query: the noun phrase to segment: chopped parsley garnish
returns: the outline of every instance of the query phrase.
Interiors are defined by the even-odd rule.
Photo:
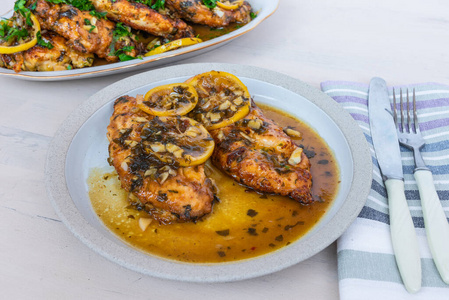
[[[127,61],[132,60],[137,58],[126,54],[125,52],[128,52],[134,49],[134,46],[127,46],[125,47],[124,47],[115,51],[115,55],[118,56],[119,60],[122,61]]]
[[[25,6],[27,2],[26,0],[17,0],[14,5],[14,10],[17,14],[9,19],[5,19],[0,21],[0,41],[10,43],[19,42],[22,40],[27,40],[30,36],[30,27],[33,27],[33,22],[31,19],[31,12],[30,8],[34,9],[36,5],[35,3],[28,7]],[[18,25],[19,18],[24,18],[25,25]],[[14,25],[10,26],[11,22]]]
[[[257,16],[257,14],[253,12],[250,12],[250,15],[251,19],[255,19]]]
[[[226,230],[220,230],[216,231],[217,234],[221,236],[228,236],[230,232],[230,230],[228,229],[224,229]]]
[[[51,43],[46,41],[43,39],[40,31],[38,31],[36,35],[37,39],[37,44],[43,47],[45,47],[49,49],[52,49],[54,47]]]
[[[255,228],[248,228],[247,232],[248,234],[253,236],[257,236],[258,234]]]
[[[88,13],[91,15],[100,19],[106,19],[107,12],[99,12],[95,10],[92,10]]]
[[[133,0],[133,2],[140,3],[144,4],[150,7],[155,10],[164,9],[165,7],[165,0]]]
[[[154,46],[147,50],[149,50],[150,51],[155,49],[161,46],[160,44],[155,44]]]
[[[78,9],[82,11],[89,11],[89,14],[96,17],[100,19],[102,18],[106,18],[106,16],[107,12],[97,12],[94,6],[90,0],[45,0],[48,2],[55,4],[66,4],[71,5]]]
[[[255,217],[258,213],[258,212],[252,209],[248,209],[247,214],[247,215],[251,217]]]
[[[117,40],[122,37],[126,37],[131,35],[131,32],[128,26],[122,25],[124,24],[120,22],[118,23],[117,23],[113,33],[113,37],[116,41]]]
[[[87,26],[91,26],[90,30],[89,28],[89,33],[90,33],[97,27],[95,26],[91,23],[89,19],[85,18],[84,21],[84,22]]]
[[[212,9],[216,7],[216,4],[217,0],[202,0],[203,4],[210,9]]]
[[[111,44],[110,47],[111,50],[109,54],[111,56],[116,56],[118,57],[120,61],[127,61],[137,58],[126,54],[125,52],[128,52],[134,49],[134,46],[126,46],[120,49],[116,50],[115,51],[115,46],[117,42],[118,41],[122,38],[127,37],[132,35],[131,30],[120,22],[118,23],[117,23],[113,33],[113,39]]]
[[[29,10],[26,6],[25,8],[26,0],[19,0],[15,2],[14,7],[14,11],[20,13],[20,15],[21,15],[26,18],[26,24],[29,26],[33,26],[33,22],[32,22],[30,17],[31,13],[30,8]]]
[[[0,39],[9,42],[13,41],[14,39],[18,40],[22,38],[25,38],[29,36],[28,30],[25,28],[19,29],[15,27],[11,27],[8,25],[8,21],[4,20],[0,22]]]

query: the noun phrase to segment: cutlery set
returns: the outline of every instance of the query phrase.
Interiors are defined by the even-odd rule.
[[[406,289],[411,293],[416,293],[421,287],[422,276],[421,263],[416,233],[405,195],[401,157],[399,144],[413,150],[415,163],[414,176],[418,187],[421,200],[424,220],[428,243],[436,266],[444,282],[449,284],[449,225],[435,189],[431,171],[425,164],[420,152],[425,143],[419,128],[418,118],[416,110],[416,95],[413,89],[413,103],[410,104],[409,90],[406,94],[405,110],[402,89],[400,91],[400,106],[398,119],[396,92],[393,88],[393,111],[392,111],[386,82],[380,78],[373,78],[370,83],[368,106],[370,129],[375,152],[385,186],[387,191],[389,207],[391,239],[397,265]]]

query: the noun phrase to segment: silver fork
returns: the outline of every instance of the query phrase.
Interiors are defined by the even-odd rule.
[[[414,175],[419,191],[422,207],[424,220],[428,242],[435,264],[444,282],[449,284],[449,225],[437,194],[435,188],[431,172],[423,160],[420,150],[425,144],[423,137],[419,128],[418,117],[416,109],[416,102],[415,89],[413,89],[413,118],[411,115],[410,100],[408,88],[406,95],[406,118],[404,115],[404,110],[402,88],[400,91],[400,122],[398,122],[398,116],[396,106],[396,96],[394,88],[393,90],[393,115],[398,133],[398,139],[400,144],[412,150],[413,150],[415,163]]]

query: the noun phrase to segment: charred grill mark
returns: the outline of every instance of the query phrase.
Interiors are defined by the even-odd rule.
[[[183,207],[185,208],[184,212],[184,215],[186,219],[190,219],[191,217],[190,212],[191,214],[192,209],[190,204],[187,205]]]
[[[125,116],[127,114],[125,113],[121,113],[123,114],[118,114],[114,116],[113,120],[115,120],[119,117]]]
[[[127,96],[124,96],[120,97],[115,101],[114,106],[115,106],[121,103],[125,103],[129,102],[129,100]]]
[[[58,19],[64,18],[65,17],[69,19],[74,19],[72,18],[78,15],[77,11],[74,7],[70,7],[66,10],[58,12]]]
[[[157,201],[162,202],[163,202],[167,201],[168,197],[166,193],[162,193],[160,190],[159,193],[157,197]]]
[[[75,49],[80,52],[84,53],[88,53],[88,52],[85,46],[81,43],[80,39],[76,39],[72,41],[68,41],[68,44]]]
[[[65,51],[61,51],[60,55],[57,59],[58,62],[60,62],[64,60],[66,53]]]
[[[245,147],[241,147],[231,152],[227,157],[226,161],[227,165],[231,165],[235,160],[238,163],[242,161],[244,159],[244,155],[242,155],[246,152],[246,148]]]
[[[180,3],[181,8],[184,9],[194,6],[194,5],[193,1],[184,1]]]
[[[134,191],[141,186],[142,186],[143,182],[143,180],[139,173],[138,175],[137,173],[131,181],[130,193]]]

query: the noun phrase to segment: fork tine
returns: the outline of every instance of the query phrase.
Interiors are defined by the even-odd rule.
[[[415,89],[413,89],[413,110],[414,120],[415,132],[418,133],[420,132],[418,118],[416,107],[416,100],[415,93]]]
[[[393,112],[394,124],[395,122],[396,129],[398,129],[397,114],[396,103],[396,99],[395,90],[393,87]]]
[[[401,131],[403,132],[405,127],[404,120],[403,106],[403,102],[402,87],[400,90],[400,105],[401,121]]]
[[[412,130],[412,126],[410,110],[409,92],[408,88],[407,87],[407,118],[408,128],[407,132],[413,132]]]

